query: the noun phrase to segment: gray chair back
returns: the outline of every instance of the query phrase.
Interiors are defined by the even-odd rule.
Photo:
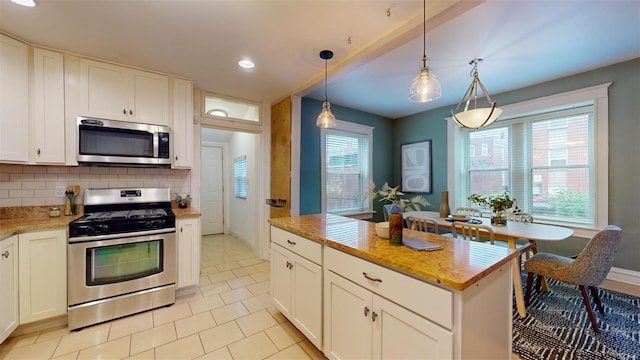
[[[569,276],[574,283],[587,286],[598,286],[605,279],[613,264],[615,258],[615,254],[620,243],[622,232],[621,228],[615,225],[607,225],[600,231],[593,236],[582,251],[575,259],[569,270],[573,276]]]

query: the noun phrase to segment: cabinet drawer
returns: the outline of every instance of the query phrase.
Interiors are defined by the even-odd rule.
[[[317,264],[322,265],[322,244],[302,237],[272,226],[271,229],[271,241],[278,244],[287,249]]]
[[[448,329],[452,329],[453,317],[453,294],[449,291],[391,270],[349,254],[325,246],[324,253],[324,260],[325,268],[363,287],[443,326]],[[378,279],[379,281],[369,279]]]

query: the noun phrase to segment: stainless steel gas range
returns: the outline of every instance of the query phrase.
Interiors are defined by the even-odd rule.
[[[68,266],[68,325],[71,330],[170,304],[175,303],[176,263],[175,217],[171,209],[170,188],[127,188],[123,189],[86,189],[84,196],[84,216],[69,223]]]

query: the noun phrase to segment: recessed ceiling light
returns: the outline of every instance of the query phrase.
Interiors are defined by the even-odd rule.
[[[28,7],[35,7],[36,5],[35,1],[33,0],[10,0],[13,2],[19,5],[25,6]]]
[[[250,68],[254,68],[255,66],[255,65],[252,61],[247,59],[243,59],[238,62],[239,66],[249,69]]]
[[[209,115],[221,117],[227,117],[228,115],[228,114],[225,110],[219,109],[211,109],[206,112]]]

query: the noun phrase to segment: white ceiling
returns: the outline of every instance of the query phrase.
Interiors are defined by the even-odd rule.
[[[418,71],[422,48],[422,0],[41,0],[34,9],[21,7],[6,0],[0,0],[0,30],[32,43],[92,57],[192,78],[196,87],[217,93],[260,102],[272,103],[290,94],[324,99],[324,63],[317,54],[324,48],[334,50],[335,58],[329,61],[329,100],[333,103],[393,118],[401,117],[433,108],[457,103],[471,80],[468,61],[479,56],[485,60],[479,67],[480,77],[491,95],[640,56],[640,0],[573,0],[555,1],[533,0],[449,0],[427,1],[427,51],[432,69],[442,84],[443,98],[427,104],[412,104],[407,99],[408,87]],[[258,65],[252,70],[239,69],[237,62],[246,56]]]

